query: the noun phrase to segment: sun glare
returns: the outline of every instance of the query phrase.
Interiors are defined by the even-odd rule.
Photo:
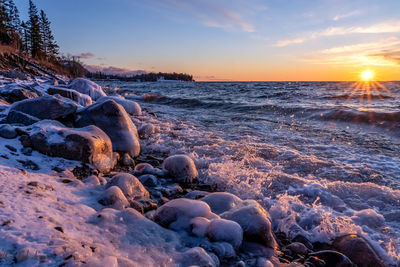
[[[373,71],[369,70],[366,70],[361,73],[361,77],[363,81],[371,81],[373,79],[374,75]]]

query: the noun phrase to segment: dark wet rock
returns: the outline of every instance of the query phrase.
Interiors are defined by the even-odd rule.
[[[347,257],[343,254],[335,251],[327,250],[323,250],[325,251],[321,251],[315,252],[310,254],[305,263],[309,262],[310,263],[314,264],[315,266],[334,267],[355,267],[355,266],[348,257]]]
[[[153,200],[149,199],[140,199],[136,202],[138,202],[142,205],[144,213],[145,213],[152,210],[156,210],[158,207],[157,203]]]
[[[170,175],[172,175],[177,182],[191,183],[195,180],[197,179],[198,175],[197,169],[192,159],[186,155],[173,155],[175,156],[171,156],[164,160],[163,164],[163,168],[167,170],[168,171]]]
[[[61,95],[61,96],[72,100],[83,106],[88,106],[92,105],[92,100],[89,95],[82,94],[74,90],[68,88],[60,87],[50,87],[47,91],[48,94],[53,95],[57,95],[55,94]]]
[[[132,199],[149,198],[149,193],[135,176],[132,175],[127,173],[120,173],[116,175],[108,182],[106,187],[116,186],[120,188],[129,201]]]
[[[184,192],[183,188],[177,184],[172,184],[174,185],[168,185],[170,186],[163,187],[161,191],[164,196],[170,198],[175,198]]]
[[[79,160],[91,164],[100,171],[106,172],[113,168],[116,162],[113,155],[111,142],[108,136],[101,130],[95,126],[90,126],[77,129],[66,128],[61,123],[54,121],[43,121],[34,125],[27,142],[33,149],[50,156],[56,157],[60,157],[73,160]]]
[[[115,209],[119,209],[120,210],[130,206],[130,205],[124,194],[120,188],[116,186],[112,186],[103,192],[98,202],[103,205],[106,206],[110,206]]]
[[[6,124],[2,124],[4,125],[0,125],[0,137],[2,137],[8,139],[12,139],[17,137],[17,133],[14,127],[10,125]]]
[[[122,157],[120,161],[123,166],[131,166],[131,167],[135,166],[135,162],[130,156],[128,153],[125,153]]]
[[[198,199],[201,199],[210,194],[210,192],[197,190],[194,190],[188,193],[183,197],[196,200]]]
[[[158,180],[156,176],[150,174],[146,174],[139,177],[140,182],[145,186],[150,187],[155,187],[159,185],[159,184]]]
[[[110,138],[112,142],[114,151],[122,153],[127,153],[132,157],[138,156],[140,152],[140,145],[138,139],[138,135],[136,127],[132,122],[129,116],[123,108],[123,107],[112,100],[107,100],[107,101],[89,106],[79,112],[76,122],[77,127],[81,127],[91,125],[95,125],[104,131]]]
[[[276,248],[277,246],[271,227],[271,220],[268,212],[255,201],[247,200],[240,205],[228,211],[221,214],[221,218],[234,221],[238,223],[242,228],[244,232],[244,239],[253,242],[257,242],[271,248]]]
[[[25,113],[19,111],[11,110],[10,110],[7,116],[6,121],[11,124],[21,124],[26,126],[31,125],[35,123],[40,121],[39,119],[35,117]]]
[[[24,147],[20,149],[21,153],[27,156],[31,156],[32,154],[32,150],[33,152],[32,148],[28,147]]]
[[[41,169],[40,168],[39,165],[34,162],[31,160],[16,160],[21,163],[24,168],[36,171]]]
[[[134,101],[125,99],[121,96],[105,96],[98,99],[97,102],[104,102],[108,100],[112,100],[121,105],[125,110],[128,114],[138,116],[142,115],[142,113],[140,105]]]
[[[301,235],[299,235],[295,236],[292,240],[292,242],[299,242],[305,245],[308,249],[313,250],[313,246],[311,242],[305,237]]]
[[[308,252],[308,248],[303,244],[299,242],[293,242],[285,247],[285,249],[289,250],[295,254],[304,255],[306,255]]]
[[[242,204],[242,200],[236,196],[232,194],[225,192],[214,192],[216,193],[211,193],[206,196],[200,200],[206,202],[214,213],[219,214],[230,210],[238,205]]]
[[[382,261],[367,240],[357,235],[344,235],[346,236],[339,237],[334,240],[333,245],[334,249],[344,254],[352,260],[356,264],[360,267],[370,267],[374,266],[379,267],[383,267],[384,265]]]
[[[99,85],[87,79],[81,78],[75,78],[68,86],[68,88],[72,89],[78,92],[89,96],[94,100],[96,100],[102,97],[107,96]]]
[[[1,90],[0,91],[0,97],[9,103],[12,103],[27,99],[35,98],[39,96],[35,93],[31,91],[17,85],[9,85],[11,86],[7,86]]]
[[[5,147],[9,150],[13,152],[17,152],[17,149],[14,147],[10,145],[5,145]]]
[[[77,106],[70,103],[65,102],[52,96],[37,97],[39,98],[29,99],[25,100],[14,103],[10,108],[10,112],[14,111],[21,112],[42,120],[47,119],[51,119],[51,120],[63,118],[67,116],[75,113]],[[6,120],[9,120],[8,116]]]

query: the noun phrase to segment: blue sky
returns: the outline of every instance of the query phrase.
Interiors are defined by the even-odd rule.
[[[35,0],[38,9],[44,9],[51,21],[54,33],[63,53],[82,56],[83,61],[94,68],[102,68],[113,67],[125,70],[172,71],[192,73],[199,80],[352,80],[360,72],[367,68],[372,69],[383,79],[400,79],[400,0],[234,0],[228,1],[196,0],[70,0],[66,1],[44,0]],[[26,17],[28,0],[15,0],[20,10],[22,18]]]

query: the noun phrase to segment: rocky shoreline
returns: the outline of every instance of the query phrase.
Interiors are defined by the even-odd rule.
[[[83,223],[102,228],[107,242],[116,237],[121,238],[116,243],[122,242],[139,250],[140,254],[128,253],[132,248],[127,249],[124,256],[96,251],[93,247],[105,247],[100,251],[107,250],[107,243],[93,239],[84,246],[89,247],[89,252],[82,252],[73,246],[62,250],[41,251],[34,246],[20,241],[2,246],[2,262],[32,265],[69,266],[195,266],[384,266],[383,262],[366,239],[351,233],[337,238],[330,243],[312,243],[301,235],[291,238],[280,232],[274,232],[271,215],[256,200],[239,198],[227,192],[220,192],[216,185],[200,183],[196,159],[179,153],[174,155],[154,154],[143,145],[143,141],[161,130],[158,126],[148,122],[142,118],[154,116],[150,110],[142,110],[138,103],[113,94],[112,90],[106,94],[102,87],[91,81],[80,78],[71,81],[51,79],[44,77],[23,81],[0,77],[0,136],[5,149],[1,151],[2,162],[17,159],[19,166],[6,165],[19,171],[18,176],[30,177],[25,184],[28,188],[20,193],[56,191],[62,195],[63,186],[72,192],[79,189],[86,199],[77,201],[87,209],[91,209]],[[69,167],[54,166],[45,174],[61,180],[61,185],[54,186],[44,183],[35,174],[44,172],[45,167],[35,161],[41,157],[67,160]],[[17,220],[3,221],[4,232]],[[63,226],[52,229],[62,236],[66,234]],[[5,168],[1,179],[13,179],[4,175],[14,172]],[[158,258],[154,256],[154,249],[163,251],[163,256]],[[152,263],[141,258],[154,258]],[[115,246],[116,250],[125,250],[120,246]]]

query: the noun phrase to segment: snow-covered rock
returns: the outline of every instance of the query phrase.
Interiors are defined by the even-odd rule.
[[[160,129],[153,124],[147,123],[139,127],[138,131],[139,135],[140,138],[145,139],[149,138],[152,135],[160,131]]]
[[[137,102],[130,100],[125,99],[121,96],[105,96],[98,99],[97,102],[103,102],[109,100],[114,100],[114,101],[122,106],[128,114],[138,116],[142,115],[141,107],[140,106]]]
[[[164,160],[163,164],[163,168],[167,170],[171,176],[172,175],[175,179],[176,181],[181,182],[191,183],[192,182],[198,177],[198,172],[193,160],[188,156],[186,155],[175,155],[169,157]]]
[[[40,121],[39,119],[35,117],[22,112],[12,110],[8,112],[7,116],[6,121],[11,124],[21,124],[26,126],[31,125],[35,123]]]
[[[103,192],[98,202],[101,204],[105,206],[109,206],[115,209],[121,210],[127,207],[129,207],[129,203],[124,194],[120,188],[116,186],[112,186]]]
[[[196,217],[192,219],[191,218],[190,223],[191,233],[199,237],[205,237],[207,232],[207,229],[210,223],[210,220],[206,218],[202,217]]]
[[[24,144],[44,154],[55,157],[60,157],[73,160],[79,160],[91,164],[99,170],[105,172],[106,172],[113,168],[116,162],[112,149],[112,145],[108,136],[100,129],[93,125],[78,129],[68,128],[56,121],[52,121],[44,120],[33,125],[32,129],[29,133],[28,140],[24,140]]]
[[[182,199],[175,199],[168,202],[157,209],[153,220],[162,226],[167,227],[176,230],[190,230],[191,220],[194,218],[199,217],[203,217],[208,219],[217,218],[217,216],[211,212],[210,207],[205,203],[201,201],[194,200],[181,198]]]
[[[81,127],[91,125],[95,125],[104,131],[110,138],[112,142],[114,151],[124,153],[128,153],[132,157],[138,156],[140,152],[140,145],[138,139],[137,129],[122,106],[121,106],[112,100],[106,100],[108,101],[94,104],[78,112],[78,116],[75,124]]]
[[[17,137],[17,133],[14,127],[8,124],[2,124],[4,125],[0,125],[0,137],[6,138],[9,139],[13,139],[13,138]]]
[[[94,100],[96,100],[106,95],[103,90],[101,86],[87,79],[81,78],[75,78],[68,86],[69,88],[74,90],[78,92],[89,96]]]
[[[34,98],[38,97],[39,96],[35,93],[20,86],[16,85],[13,84],[0,89],[0,97],[5,100],[9,103],[12,103],[27,99]]]
[[[243,236],[243,231],[240,225],[236,222],[228,220],[222,219],[215,219],[211,220],[207,227],[206,231],[206,235],[211,241],[222,242],[226,242],[232,245],[235,249],[239,248],[242,242]]]
[[[211,257],[203,248],[199,247],[195,247],[188,250],[182,254],[182,267],[198,266],[199,267],[215,267],[219,266],[219,260],[217,263],[215,258]]]
[[[15,111],[21,112],[42,120],[49,119],[53,120],[62,118],[75,113],[77,109],[77,105],[65,102],[52,96],[45,96],[41,97],[23,100],[15,103],[10,106],[10,112]],[[9,118],[6,119],[9,121]]]
[[[127,173],[119,173],[112,178],[108,184],[107,182],[107,188],[114,186],[115,186],[119,187],[127,198],[128,200],[132,199],[149,198],[149,193],[135,176],[132,175]]]
[[[58,94],[64,97],[72,100],[83,106],[88,106],[92,105],[92,100],[90,96],[85,94],[80,93],[75,90],[67,88],[61,87],[51,87],[47,89],[47,93],[51,95],[53,95]]]
[[[234,221],[238,223],[242,227],[244,235],[244,239],[253,242],[257,242],[271,248],[276,248],[277,245],[271,228],[271,222],[269,214],[256,201],[252,200],[247,200],[242,202],[242,204],[226,212],[220,214],[221,218]]]
[[[242,204],[242,200],[236,196],[230,193],[224,192],[217,192],[209,194],[200,200],[206,202],[214,213],[219,214],[230,210],[238,205]]]

